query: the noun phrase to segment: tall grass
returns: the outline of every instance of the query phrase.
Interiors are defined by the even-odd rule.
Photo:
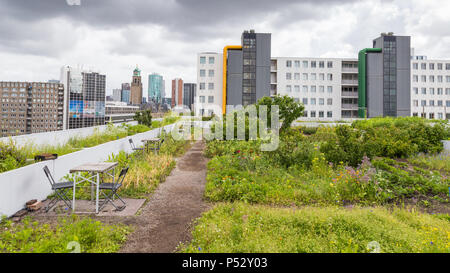
[[[450,217],[443,215],[431,215],[408,211],[404,209],[368,208],[358,208],[348,209],[331,207],[275,208],[258,205],[251,205],[240,203],[220,204],[203,215],[198,221],[193,233],[193,239],[188,245],[179,245],[180,252],[237,253],[345,253],[351,252],[366,253],[375,250],[386,253],[395,253],[450,252]]]

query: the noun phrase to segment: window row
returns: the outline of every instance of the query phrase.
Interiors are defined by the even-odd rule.
[[[309,98],[302,98],[302,102],[304,105],[308,105],[308,102],[309,100],[309,105],[325,105],[325,98],[318,98],[320,99],[313,98],[307,99]],[[331,98],[327,98],[326,101],[326,105],[333,105],[333,99]]]
[[[208,63],[210,64],[214,64],[215,60],[215,57],[208,57]],[[206,58],[205,56],[201,56],[200,59],[200,64],[206,64]]]
[[[443,95],[444,91],[444,89],[442,88],[421,88],[420,90],[420,94],[425,95],[428,93],[430,95]],[[413,89],[413,94],[418,95],[419,95],[419,88],[415,87]],[[446,88],[445,91],[445,95],[450,95],[450,88]]]
[[[201,103],[205,103],[205,98],[207,97],[203,96],[199,96],[199,102]],[[208,96],[208,103],[214,103],[214,96]]]
[[[290,60],[286,60],[286,67],[290,68],[293,67],[292,65],[294,64],[294,67],[298,68],[302,67],[303,68],[309,68],[307,67],[314,68],[325,68],[325,61],[304,61],[296,60],[294,61]],[[326,63],[326,67],[329,68],[333,68],[333,61],[327,61]]]
[[[309,117],[314,118],[318,117],[320,118],[324,118],[325,116],[324,117],[325,112],[323,111],[318,111],[318,116],[316,116],[316,111],[310,111],[309,114],[310,114]],[[332,111],[327,111],[326,113],[326,117],[328,118],[332,118],[333,116]],[[304,111],[303,115],[304,117],[308,117],[308,111]]]
[[[427,106],[433,107],[435,106],[440,107],[444,106],[442,100],[436,100],[438,101],[433,100],[429,100],[427,105],[427,101],[425,100],[421,100],[420,102],[420,106]],[[417,100],[413,100],[413,106],[418,107],[419,105],[419,101]],[[450,107],[450,100],[447,100],[445,103],[446,108],[447,107]]]
[[[311,93],[315,93],[317,90],[317,86],[311,86],[303,85],[302,87],[302,91],[304,92],[308,92],[309,89]],[[324,93],[325,91],[325,86],[318,86],[318,92],[320,93]],[[294,85],[293,88],[294,92],[300,92],[300,85]],[[292,85],[286,85],[286,92],[292,92]],[[333,91],[333,86],[327,86],[327,91],[328,93],[332,93]]]
[[[428,63],[428,69],[431,70],[435,70],[435,67],[437,67],[437,70],[443,70],[443,63],[436,63],[438,64],[432,63]],[[427,63],[420,63],[420,69],[423,70],[427,70]],[[419,68],[419,63],[413,63],[413,68],[414,70],[418,70]],[[448,70],[450,70],[450,63],[446,63],[445,65],[445,69]]]
[[[436,113],[429,113],[428,116],[429,119],[435,119],[437,116],[437,119],[444,119],[444,117],[443,113],[437,113],[437,115],[434,114]],[[427,117],[426,113],[422,112],[420,115],[423,118],[427,118]],[[414,117],[418,117],[420,113],[414,112],[413,115]],[[446,115],[446,119],[450,119],[450,115],[448,112]]]
[[[317,80],[317,74],[315,73],[307,74],[309,73],[303,73],[302,76],[302,80],[309,80],[307,79],[313,80]],[[286,80],[292,80],[292,74],[294,74],[294,80],[300,80],[300,73],[292,73],[288,72],[287,74],[286,72]],[[319,73],[318,75],[318,79],[322,81],[325,80],[325,74],[323,73]],[[333,81],[333,74],[329,73],[327,75],[327,80],[329,81]]]
[[[428,81],[431,82],[435,82],[436,78],[437,80],[437,82],[442,83],[444,78],[442,75],[435,76],[433,75],[429,75],[428,77]],[[425,75],[421,75],[420,77],[420,81],[423,82],[427,82],[427,76]],[[419,82],[419,76],[417,75],[413,75],[413,82]],[[450,76],[445,76],[445,82],[450,83]]]
[[[205,90],[206,88],[206,83],[202,82],[204,83],[199,83],[199,90]],[[208,83],[208,90],[214,90],[214,83]]]
[[[204,69],[200,69],[200,77],[206,77],[206,70]],[[208,77],[214,77],[214,70],[208,70]]]

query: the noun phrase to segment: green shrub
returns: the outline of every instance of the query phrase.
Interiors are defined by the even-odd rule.
[[[122,243],[124,243],[127,235],[130,231],[128,227],[121,225],[106,225],[88,218],[80,219],[75,217],[60,218],[56,226],[52,226],[48,224],[41,224],[26,217],[21,223],[17,224],[8,220],[0,224],[0,253],[13,253],[17,252],[26,253],[67,253],[73,251],[67,247],[71,241],[79,243],[81,252],[86,253],[105,253],[118,251]]]

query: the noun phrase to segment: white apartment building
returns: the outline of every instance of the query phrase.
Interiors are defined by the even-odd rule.
[[[194,101],[194,110],[197,115],[210,115],[214,113],[222,113],[222,99],[223,59],[223,55],[219,53],[206,52],[197,54],[197,90]]]
[[[427,60],[427,58],[422,56],[418,57],[415,56],[411,62],[411,112],[412,116],[418,116],[430,119],[450,119],[450,60]]]
[[[305,108],[303,120],[338,120],[346,118],[356,118],[358,107],[357,101],[358,97],[358,59],[322,58],[307,58],[285,57],[278,57],[271,60],[271,95],[287,95],[304,104]]]

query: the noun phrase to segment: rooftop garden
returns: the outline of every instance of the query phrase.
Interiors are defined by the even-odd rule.
[[[81,149],[91,147],[140,133],[153,129],[162,127],[176,122],[180,118],[177,116],[169,114],[167,114],[162,121],[151,121],[151,126],[149,126],[142,124],[135,125],[123,124],[116,126],[109,124],[105,130],[100,131],[97,127],[92,135],[84,137],[73,137],[66,143],[59,145],[36,145],[31,143],[18,147],[11,138],[8,142],[0,142],[0,173],[22,167],[34,163],[34,156],[41,154],[57,154],[60,156],[81,150]]]
[[[283,117],[283,107],[280,107],[280,119],[285,123],[281,126],[279,147],[274,151],[261,151],[262,138],[252,139],[247,136],[247,140],[208,141],[205,153],[211,159],[209,163],[205,196],[210,202],[217,202],[216,206],[199,220],[193,232],[193,242],[179,247],[182,252],[368,252],[367,244],[373,240],[382,245],[383,252],[450,252],[450,224],[449,220],[450,206],[449,190],[450,182],[448,164],[450,157],[448,153],[442,153],[443,145],[441,141],[450,135],[446,122],[429,122],[419,118],[377,118],[329,127],[321,126],[317,128],[291,127],[286,125],[293,117],[287,119]],[[278,98],[278,103],[288,105],[296,103],[289,98]],[[298,109],[303,106],[292,106]]]

